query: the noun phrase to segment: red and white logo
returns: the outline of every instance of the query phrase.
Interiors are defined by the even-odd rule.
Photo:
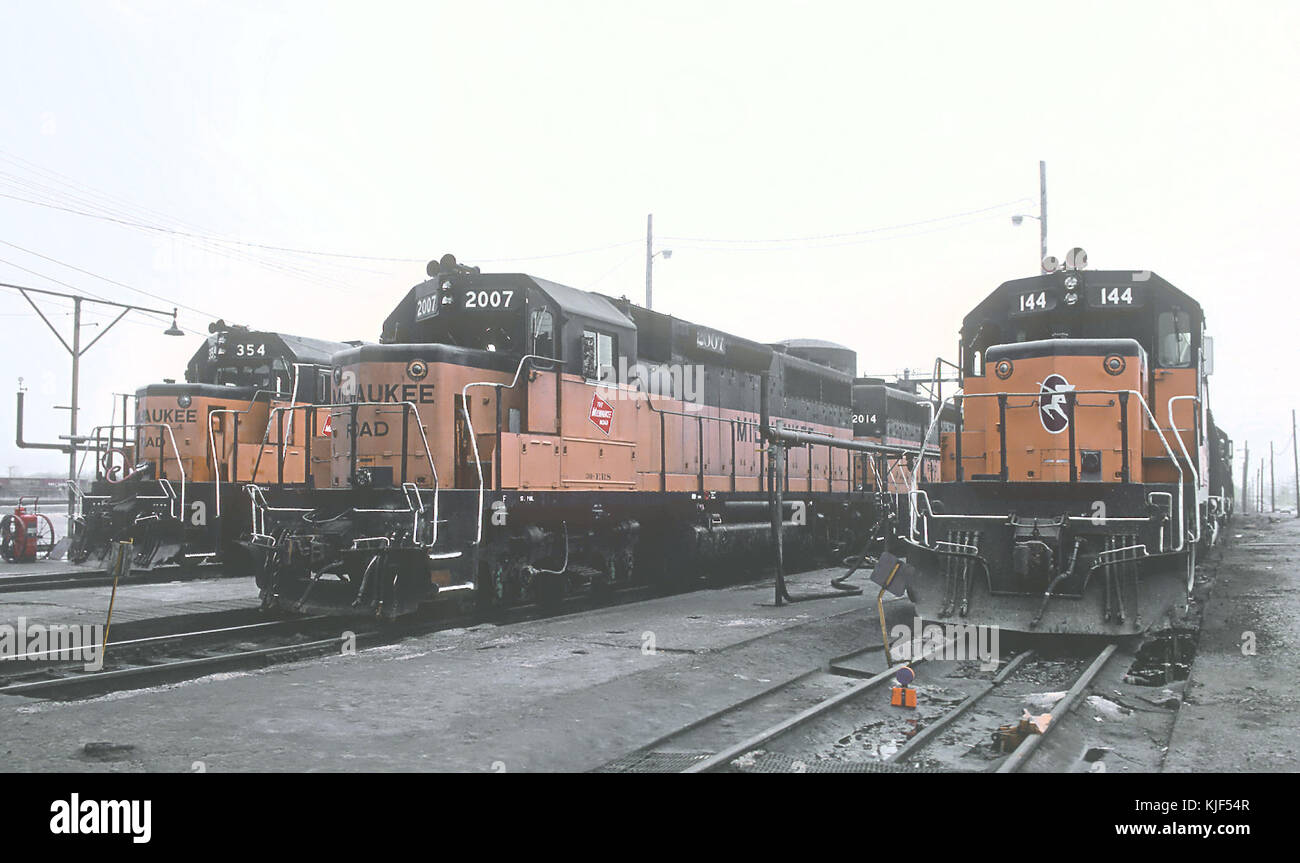
[[[613,407],[594,392],[589,415],[590,420],[608,436],[611,432],[614,411]]]
[[[321,436],[332,436],[332,414],[327,413],[325,420],[320,432]]]

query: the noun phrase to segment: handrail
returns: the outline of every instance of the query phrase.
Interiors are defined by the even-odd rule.
[[[254,393],[245,409],[222,408],[209,411],[207,419],[208,433],[213,470],[216,500],[216,517],[221,516],[221,502],[220,487],[221,481],[219,465],[220,459],[216,451],[214,434],[212,426],[212,417],[217,414],[241,414],[250,413],[259,396],[265,394],[275,398],[283,395],[277,391],[258,389]],[[235,478],[231,482],[237,482],[237,464],[234,464],[232,474]],[[295,367],[300,364],[295,363]]]
[[[978,398],[999,398],[1005,405],[1005,400],[1010,397],[1041,398],[1042,393],[1010,393],[1006,392],[988,393],[968,393],[961,390],[947,398],[936,412],[925,437],[919,458],[913,472],[912,483],[908,493],[909,501],[909,541],[916,543],[916,531],[917,509],[915,505],[925,454],[930,451],[929,443],[942,413],[942,407],[955,398],[967,399]],[[1158,422],[1141,393],[1131,389],[1122,390],[1087,389],[1072,391],[1076,396],[1080,394],[1100,394],[1119,395],[1123,393],[1136,396],[1153,428],[1157,433],[1168,456],[1179,472],[1178,490],[1179,543],[1173,551],[1182,551],[1186,541],[1183,477],[1183,471]]]
[[[736,431],[738,426],[754,428],[758,433],[754,441],[756,453],[761,450],[761,422],[733,417],[714,416],[703,412],[703,405],[698,412],[678,411],[656,407],[652,396],[657,394],[659,398],[666,398],[661,394],[633,389],[633,401],[637,394],[644,395],[646,404],[650,411],[660,415],[661,429],[660,448],[662,452],[667,443],[663,438],[663,416],[673,416],[696,420],[700,425],[700,436],[699,445],[702,454],[703,448],[702,424],[706,420],[729,424],[731,428],[732,459],[730,464],[731,470],[732,490],[735,490],[736,469],[735,462],[735,446],[739,441]],[[666,472],[663,467],[661,457],[660,481],[666,488]],[[703,461],[701,460],[698,469],[701,485],[700,491],[703,491]],[[834,467],[833,463],[828,466],[828,479],[833,482],[833,471]],[[762,478],[761,471],[756,477],[761,484]]]
[[[469,382],[461,390],[461,408],[470,436],[478,478],[478,506],[476,538],[474,544],[479,546],[482,542],[483,524],[482,514],[485,497],[485,484],[477,439],[468,407],[467,392],[471,387],[493,387],[499,389],[513,389],[518,383],[524,367],[531,360],[539,360],[559,363],[554,358],[531,354],[522,357],[518,365],[513,379],[508,386],[492,381]],[[557,393],[562,385],[562,373],[558,363],[555,369]],[[496,441],[497,451],[496,458],[499,464],[501,457],[501,440]]]
[[[186,494],[186,474],[171,426],[166,423],[133,423],[112,427],[116,429],[134,429],[154,427],[165,429],[180,473],[181,488],[180,501],[180,517],[184,519]],[[100,432],[105,426],[100,425],[92,428],[92,433],[98,442]],[[159,480],[164,480],[161,474],[164,469],[165,458],[159,461]]]
[[[1193,400],[1197,405],[1201,404],[1198,395],[1180,395],[1170,397],[1168,401],[1168,410],[1170,429],[1178,443],[1184,457],[1192,474],[1192,485],[1195,494],[1199,488],[1199,475],[1197,469],[1190,456],[1174,421],[1174,402],[1184,400]],[[1201,539],[1201,523],[1198,499],[1197,504],[1197,516],[1194,520],[1195,524],[1195,532],[1192,542],[1199,543]],[[1198,424],[1194,414],[1193,423],[1193,431]],[[1187,530],[1185,524],[1183,530]]]
[[[271,409],[267,426],[249,485],[255,485],[262,453],[266,448],[272,421],[278,415],[285,412],[303,411],[328,410],[332,419],[335,410],[344,409],[352,410],[359,407],[391,408],[399,406],[409,410],[414,415],[433,480],[433,535],[429,546],[437,542],[440,483],[435,464],[417,405],[411,401],[384,402],[372,401],[357,402],[279,406]],[[376,512],[384,510],[359,510],[353,509],[359,512]],[[355,437],[355,429],[350,428],[349,433]],[[404,450],[402,455],[403,461],[408,457]],[[419,543],[417,538],[412,536],[413,542]],[[409,416],[405,416],[404,423],[409,421]],[[417,500],[422,504],[422,499],[417,496]],[[355,472],[355,462],[351,468]]]

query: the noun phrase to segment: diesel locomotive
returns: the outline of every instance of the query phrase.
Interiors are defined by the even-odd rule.
[[[961,388],[953,398],[955,428],[926,433],[939,441],[939,476],[915,475],[899,530],[920,614],[935,621],[992,624],[1018,631],[1129,635],[1159,624],[1186,602],[1193,583],[1197,551],[1216,542],[1232,510],[1231,440],[1214,425],[1209,403],[1213,353],[1200,303],[1152,272],[1064,269],[1002,284],[964,317],[960,337]]]
[[[103,557],[115,541],[131,541],[133,567],[144,570],[160,564],[194,565],[218,559],[248,525],[248,498],[242,484],[265,477],[284,482],[328,481],[329,458],[300,458],[311,451],[314,437],[318,455],[328,448],[319,432],[288,413],[282,425],[268,424],[275,408],[330,400],[333,382],[330,358],[348,344],[254,330],[218,321],[188,364],[184,383],[151,383],[122,398],[121,423],[97,427],[83,443],[95,457],[95,476],[88,492],[74,487],[77,501],[67,556],[74,562]],[[282,454],[283,472],[269,478],[272,460],[261,458],[269,453]]]
[[[883,499],[901,483],[876,456],[911,462],[901,446],[880,445],[868,458],[836,445],[856,438],[853,350],[809,339],[765,345],[608,297],[523,274],[483,273],[446,256],[428,265],[428,279],[409,290],[383,324],[380,342],[349,347],[333,355],[333,403],[273,407],[267,418],[274,427],[294,414],[300,427],[330,429],[324,450],[332,464],[328,483],[246,482],[252,515],[242,547],[266,605],[301,612],[373,613],[391,619],[429,600],[471,599],[480,607],[527,604],[638,585],[678,586],[770,560],[773,523],[768,496],[773,481],[782,485],[781,535],[786,562],[797,565],[855,552],[878,525]],[[759,418],[810,436],[808,444],[791,447],[774,477]],[[303,453],[267,452],[274,473]]]

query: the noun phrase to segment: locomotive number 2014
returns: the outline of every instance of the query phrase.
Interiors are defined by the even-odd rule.
[[[479,308],[506,309],[510,308],[514,290],[495,290],[491,291],[482,290],[478,291],[467,291],[465,295],[465,309]]]

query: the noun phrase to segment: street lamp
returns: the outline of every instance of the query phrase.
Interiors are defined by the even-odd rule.
[[[646,292],[645,309],[652,309],[653,264],[654,258],[661,256],[666,260],[670,259],[672,255],[672,249],[664,249],[657,252],[653,251],[653,233],[652,226],[653,214],[648,214],[647,219],[646,260]]]
[[[1020,226],[1026,218],[1035,219],[1040,222],[1040,265],[1047,257],[1047,206],[1046,183],[1046,168],[1045,161],[1040,161],[1040,204],[1039,215],[1027,214],[1016,214],[1011,216],[1012,226]]]
[[[68,352],[72,359],[71,398],[69,408],[71,415],[67,451],[69,455],[69,483],[75,485],[77,477],[77,424],[79,385],[79,365],[81,357],[131,310],[164,316],[171,314],[171,325],[162,332],[169,336],[184,336],[184,332],[177,324],[177,309],[173,307],[172,312],[133,305],[5,283],[0,283],[0,287],[16,290],[21,294]],[[72,340],[70,345],[32,299],[31,294],[39,294],[73,300],[73,317]],[[82,303],[103,305],[121,309],[117,316],[82,348],[80,339]],[[75,494],[70,486],[69,490],[68,513],[70,517],[74,514]]]

